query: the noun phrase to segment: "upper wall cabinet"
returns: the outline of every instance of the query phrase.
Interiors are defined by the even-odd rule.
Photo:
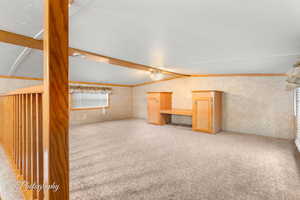
[[[218,91],[210,90],[204,90],[202,91],[193,91],[193,96],[192,100],[193,106],[192,126],[194,131],[206,132],[211,133],[215,133],[219,132],[222,128],[222,92]]]

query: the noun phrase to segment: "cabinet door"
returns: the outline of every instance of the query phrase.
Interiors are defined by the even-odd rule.
[[[210,132],[212,131],[212,98],[210,97],[198,97],[200,98],[195,98],[193,101],[193,122],[192,127],[193,125],[193,130],[199,131]]]
[[[157,95],[149,95],[147,100],[148,104],[147,106],[148,114],[148,121],[149,123],[160,124],[160,107],[159,96]]]

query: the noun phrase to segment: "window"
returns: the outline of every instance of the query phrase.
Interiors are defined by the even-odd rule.
[[[86,87],[82,86],[71,86],[71,99],[72,110],[96,109],[109,107],[109,96],[111,92],[111,89],[109,88]]]
[[[107,93],[104,94],[100,93],[73,93],[72,96],[72,108],[101,108],[108,107],[109,105],[109,94]]]

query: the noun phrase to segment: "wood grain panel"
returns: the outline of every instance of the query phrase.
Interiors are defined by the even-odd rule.
[[[200,97],[193,99],[193,130],[200,131],[211,132],[212,130],[212,107],[211,103],[212,99],[209,97]]]
[[[44,81],[43,114],[43,127],[44,165],[45,169],[44,174],[44,183],[47,185],[55,184],[59,185],[59,189],[57,191],[51,190],[45,190],[45,199],[56,200],[69,200],[69,91],[68,80],[69,74],[68,57],[69,53],[68,46],[68,37],[69,33],[68,28],[68,21],[69,17],[68,10],[68,6],[69,2],[66,0],[45,0],[44,37]]]

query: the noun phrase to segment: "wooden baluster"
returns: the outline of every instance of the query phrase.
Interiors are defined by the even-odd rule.
[[[5,110],[6,108],[5,124],[5,134],[4,132],[5,136],[5,151],[8,152],[9,146],[9,130],[10,132],[9,127],[9,97],[6,98]]]
[[[13,154],[14,150],[14,100],[13,96],[10,96],[10,109],[9,107],[10,115],[9,119],[10,121],[9,125],[10,131],[9,135],[10,143],[10,152],[11,162],[15,161],[14,160],[14,152]]]
[[[30,98],[31,104],[31,145],[31,184],[37,184],[37,110],[36,112],[37,108],[36,101],[37,103],[36,96],[39,94],[31,94],[31,100]],[[33,198],[36,198],[37,196],[37,192],[35,189],[33,192]]]
[[[23,113],[23,107],[24,101],[23,96],[24,95],[20,94],[20,114],[19,118],[20,122],[19,133],[19,139],[20,137],[19,144],[20,144],[19,147],[20,149],[19,156],[20,154],[19,158],[19,162],[20,168],[19,166],[20,174],[23,175],[23,160],[22,162],[23,156],[23,116],[24,118]]]
[[[15,133],[14,142],[15,145],[14,150],[14,158],[15,156],[14,163],[16,167],[17,165],[17,147],[18,145],[17,140],[18,124],[17,115],[18,117],[18,111],[17,106],[18,104],[17,99],[17,95],[14,95],[15,102],[14,107],[14,112],[15,114],[14,119],[15,123],[14,128],[15,126],[15,131],[14,135]]]
[[[16,152],[17,146],[17,98],[15,94],[14,97],[14,163],[16,167],[16,155],[17,153],[16,154],[17,150]]]
[[[6,119],[5,117],[6,123],[6,127],[5,125],[6,131],[5,130],[6,139],[5,141],[6,147],[5,149],[7,153],[9,153],[10,146],[9,143],[9,137],[10,129],[9,125],[10,109],[10,99],[11,98],[7,97],[6,102]]]
[[[19,170],[18,166],[19,164],[19,113],[20,115],[19,108],[19,95],[16,95],[16,108],[15,106],[16,110],[16,137],[15,141],[16,143],[15,142],[16,146],[16,152],[15,150],[16,161],[15,161],[17,169]]]
[[[4,118],[3,114],[4,116],[3,103],[3,98],[5,97],[0,97],[0,142],[3,146],[3,139],[2,141],[3,135],[3,116]]]
[[[14,104],[15,104],[14,100],[14,96],[12,96],[12,161],[14,164],[15,158],[15,115]]]
[[[13,154],[14,150],[14,97],[12,96],[10,96],[10,119],[9,117],[10,121],[10,150],[11,162],[14,162],[14,152]]]
[[[16,167],[17,161],[16,163],[17,146],[17,97],[18,96],[14,95],[14,163]]]
[[[26,177],[26,154],[26,122],[27,120],[26,115],[27,117],[26,108],[27,101],[26,98],[26,94],[23,94],[22,97],[23,100],[22,105],[22,173],[24,180]]]
[[[18,157],[18,165],[19,173],[22,174],[22,154],[23,156],[22,151],[22,139],[23,139],[22,131],[23,113],[22,106],[23,102],[23,98],[22,95],[18,95],[19,97],[19,131],[18,136],[19,140],[18,142],[19,146],[18,150],[19,148]]]
[[[9,100],[8,103],[8,113],[9,117],[7,118],[8,122],[8,141],[7,145],[8,143],[7,149],[11,160],[13,160],[12,152],[13,146],[13,122],[12,115],[13,117],[13,112],[12,107],[13,109],[12,103],[13,105],[12,96],[9,96],[8,99]]]
[[[6,144],[6,129],[7,131],[6,126],[6,119],[7,115],[6,117],[7,112],[6,107],[7,97],[3,97],[3,107],[2,118],[3,116],[2,121],[2,143],[5,148]]]
[[[8,124],[7,123],[8,119],[7,121],[8,115],[8,97],[5,98],[5,103],[4,107],[5,111],[4,114],[5,112],[4,123],[5,123],[4,128],[5,128],[4,131],[4,140],[3,140],[5,147],[5,152],[7,149],[7,138],[8,132],[7,134],[8,128],[7,129]]]
[[[43,154],[43,119],[42,115],[43,113],[42,98],[42,94],[37,94],[36,97],[36,133],[37,137],[36,144],[37,164],[37,184],[39,185],[43,185],[44,181],[44,173]],[[42,200],[44,196],[43,194],[43,190],[37,192],[37,199]]]
[[[25,180],[29,183],[27,184],[31,184],[31,118],[31,94],[27,94],[26,97],[26,176]]]

